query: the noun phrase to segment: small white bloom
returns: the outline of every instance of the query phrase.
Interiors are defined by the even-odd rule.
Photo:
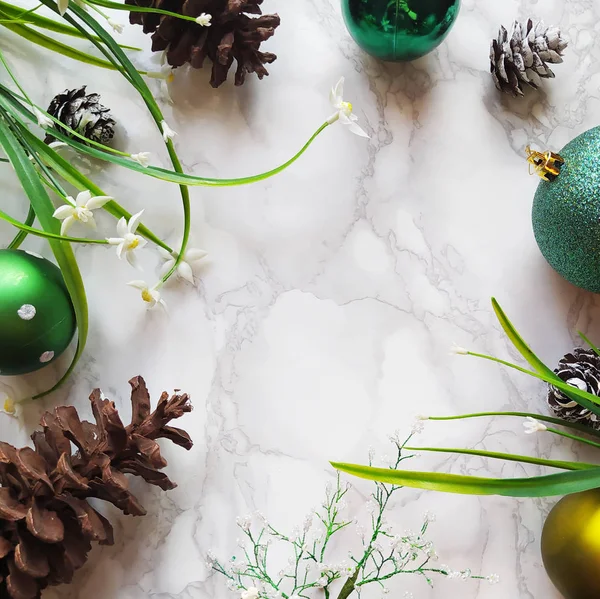
[[[69,203],[57,208],[53,214],[54,218],[62,220],[61,235],[65,235],[74,223],[78,221],[93,229],[96,229],[96,223],[93,215],[93,211],[102,207],[114,198],[107,196],[92,196],[91,191],[85,190],[77,195],[76,200],[67,195],[67,200]]]
[[[251,515],[247,515],[243,517],[239,516],[236,518],[236,522],[239,527],[246,532],[250,530],[252,523],[252,517]]]
[[[326,587],[328,583],[328,579],[325,577],[321,577],[316,583],[317,586],[322,588]]]
[[[330,102],[336,111],[327,121],[330,125],[339,120],[342,124],[347,126],[351,132],[362,137],[370,138],[369,136],[357,123],[358,117],[352,113],[353,107],[350,102],[344,101],[343,97],[344,77],[341,77],[337,84],[330,92]]]
[[[124,25],[120,23],[114,21],[110,18],[108,18],[107,21],[108,25],[113,29],[113,31],[119,34],[122,34],[124,29]]]
[[[196,23],[201,26],[206,27],[210,27],[211,25],[212,15],[206,13],[202,13],[199,17],[196,18]]]
[[[2,408],[0,408],[0,411],[8,415],[16,418],[20,417],[22,411],[22,407],[20,403],[14,399],[15,394],[13,389],[6,385],[2,385],[6,390],[0,391],[0,401],[2,401]]]
[[[424,431],[425,426],[423,421],[419,419],[417,419],[413,424],[411,431],[411,434],[418,434]]]
[[[135,234],[141,220],[144,209],[130,218],[128,223],[125,218],[121,218],[117,224],[117,232],[120,237],[112,238],[107,238],[108,244],[117,246],[117,258],[122,259],[124,253],[128,262],[135,267],[137,266],[137,256],[134,254],[135,250],[145,246],[148,242],[142,237]]]
[[[194,284],[193,268],[193,263],[201,260],[207,256],[207,252],[200,249],[188,248],[184,253],[183,259],[179,264],[176,271],[177,275],[192,284]],[[159,248],[159,252],[165,261],[160,271],[160,276],[162,277],[168,273],[174,265],[176,261],[176,253],[172,254],[162,248]]]
[[[59,12],[61,16],[63,16],[68,8],[69,2],[69,0],[58,0],[57,3]]]
[[[453,344],[450,349],[450,354],[455,355],[466,355],[470,354],[468,350],[456,344]]]
[[[53,127],[54,121],[36,107],[33,107],[33,111],[38,123],[41,128],[48,128]]]
[[[495,573],[492,573],[486,577],[487,582],[492,585],[499,583],[500,579],[499,575]]]
[[[69,145],[64,142],[59,141],[55,141],[48,144],[48,147],[54,150],[64,147],[69,147],[67,146]]]
[[[159,290],[159,284],[156,285],[150,288],[146,282],[142,280],[134,280],[126,284],[140,290],[142,299],[147,304],[149,309],[159,306],[166,310],[167,308],[166,302],[162,299]]]
[[[166,144],[170,139],[173,139],[177,134],[176,132],[172,130],[166,122],[164,119],[162,122],[161,120],[161,127],[163,134],[163,138]]]
[[[436,516],[433,512],[429,511],[427,511],[424,516],[424,518],[428,523],[432,523],[436,521]]]
[[[430,419],[430,416],[422,414],[417,414],[416,416],[415,414],[415,419],[418,420],[425,421]]]
[[[259,597],[259,592],[257,588],[255,587],[250,587],[247,589],[242,591],[241,594],[241,599],[258,599]]]
[[[148,167],[151,154],[150,152],[138,152],[140,153],[132,154],[130,157],[131,159],[139,164],[144,167]]]
[[[547,427],[539,421],[531,417],[527,417],[523,425],[525,434],[532,434],[538,432],[542,432],[547,430]]]
[[[162,65],[160,71],[152,71],[147,73],[148,77],[161,80],[160,83],[160,94],[164,100],[166,100],[169,104],[173,104],[173,100],[170,94],[169,84],[174,80],[174,69],[170,65],[165,63],[161,60]]]

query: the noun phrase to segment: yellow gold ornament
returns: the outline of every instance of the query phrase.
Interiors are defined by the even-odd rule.
[[[549,514],[543,529],[541,543],[542,556],[545,568],[552,582],[566,599],[600,599],[600,488],[589,491],[570,495],[559,501]]]

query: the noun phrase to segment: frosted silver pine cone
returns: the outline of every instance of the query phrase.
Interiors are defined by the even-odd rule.
[[[110,109],[100,104],[100,95],[95,93],[86,94],[86,85],[76,89],[66,90],[54,97],[49,106],[47,112],[72,129],[76,131],[88,139],[105,145],[113,138],[115,121],[110,113]],[[45,139],[45,143],[51,143],[56,139],[49,132]],[[67,131],[63,129],[64,134],[74,137]]]
[[[600,397],[600,358],[594,351],[577,348],[562,358],[554,372],[566,383]],[[547,398],[548,404],[555,415],[561,419],[586,425],[596,429],[600,429],[600,422],[597,416],[585,408],[570,399],[561,391],[550,385]]]
[[[523,83],[536,89],[541,83],[541,78],[555,78],[554,74],[547,63],[555,64],[563,62],[562,55],[568,43],[562,36],[559,28],[552,26],[547,28],[541,20],[535,26],[530,18],[525,25],[515,21],[510,37],[506,29],[501,25],[497,39],[492,40],[490,52],[491,73],[498,90],[517,96],[523,96]]]

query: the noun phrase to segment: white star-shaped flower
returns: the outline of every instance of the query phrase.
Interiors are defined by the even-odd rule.
[[[102,207],[114,198],[107,196],[93,196],[89,190],[85,190],[77,195],[76,200],[67,195],[67,200],[69,203],[57,208],[53,214],[55,218],[62,220],[61,235],[65,235],[74,223],[78,221],[93,229],[96,229],[96,223],[93,215],[93,211]]]
[[[112,28],[115,33],[122,34],[124,29],[124,25],[120,23],[113,21],[111,18],[107,18],[107,22],[110,27]]]
[[[200,16],[196,18],[196,23],[201,26],[206,27],[210,27],[211,25],[212,15],[205,13],[201,13]]]
[[[166,122],[164,119],[162,122],[161,120],[161,127],[163,135],[163,138],[166,144],[170,139],[172,139],[178,134],[173,130],[172,130]]]
[[[33,107],[33,111],[36,118],[39,126],[44,129],[48,128],[53,127],[54,121],[36,107]]]
[[[176,274],[180,277],[194,285],[193,267],[193,263],[201,260],[207,256],[207,252],[200,249],[188,248],[185,252],[182,260],[177,267]],[[171,254],[163,248],[159,248],[159,252],[161,256],[165,261],[160,270],[160,276],[162,277],[168,273],[174,265],[176,260],[176,253]]]
[[[353,105],[349,102],[343,100],[344,77],[341,77],[337,84],[330,92],[330,102],[336,111],[327,121],[330,125],[339,120],[342,124],[347,126],[351,132],[359,136],[369,138],[369,135],[357,124],[358,118],[353,112]]]
[[[149,165],[151,153],[149,152],[138,152],[140,153],[131,154],[130,157],[131,159],[139,164],[144,167],[146,167]]]
[[[161,297],[158,284],[150,288],[144,280],[133,280],[126,284],[140,290],[142,299],[147,304],[148,310],[159,306],[166,310],[168,309],[165,301]]]
[[[542,432],[547,430],[547,427],[539,421],[531,417],[527,417],[523,425],[525,434],[533,434],[537,432]]]
[[[249,587],[249,588],[241,592],[241,599],[258,599],[259,597],[259,592],[257,588],[255,587]]]
[[[117,224],[117,233],[120,237],[112,238],[107,238],[108,244],[117,246],[117,255],[120,260],[125,255],[126,259],[132,266],[137,267],[137,257],[134,251],[143,247],[148,243],[144,238],[135,234],[140,223],[144,209],[130,218],[128,223],[125,218],[121,218]]]

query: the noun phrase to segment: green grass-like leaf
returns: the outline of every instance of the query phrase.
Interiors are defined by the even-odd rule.
[[[540,497],[566,495],[600,487],[600,467],[581,471],[572,471],[536,477],[504,479],[479,477],[431,472],[408,471],[380,468],[335,462],[330,463],[337,470],[362,478],[397,485],[415,488],[461,494],[482,495],[495,495],[515,497]]]
[[[58,221],[53,217],[54,207],[28,156],[9,126],[10,118],[6,111],[0,110],[0,143],[12,165],[25,193],[29,200],[43,229],[48,232],[59,235],[61,230]],[[66,242],[53,239],[47,239],[60,268],[72,302],[76,316],[78,341],[76,351],[68,370],[54,386],[46,391],[35,396],[34,399],[44,396],[58,389],[68,378],[74,369],[85,347],[88,333],[88,305],[82,278],[74,255],[71,246]]]

